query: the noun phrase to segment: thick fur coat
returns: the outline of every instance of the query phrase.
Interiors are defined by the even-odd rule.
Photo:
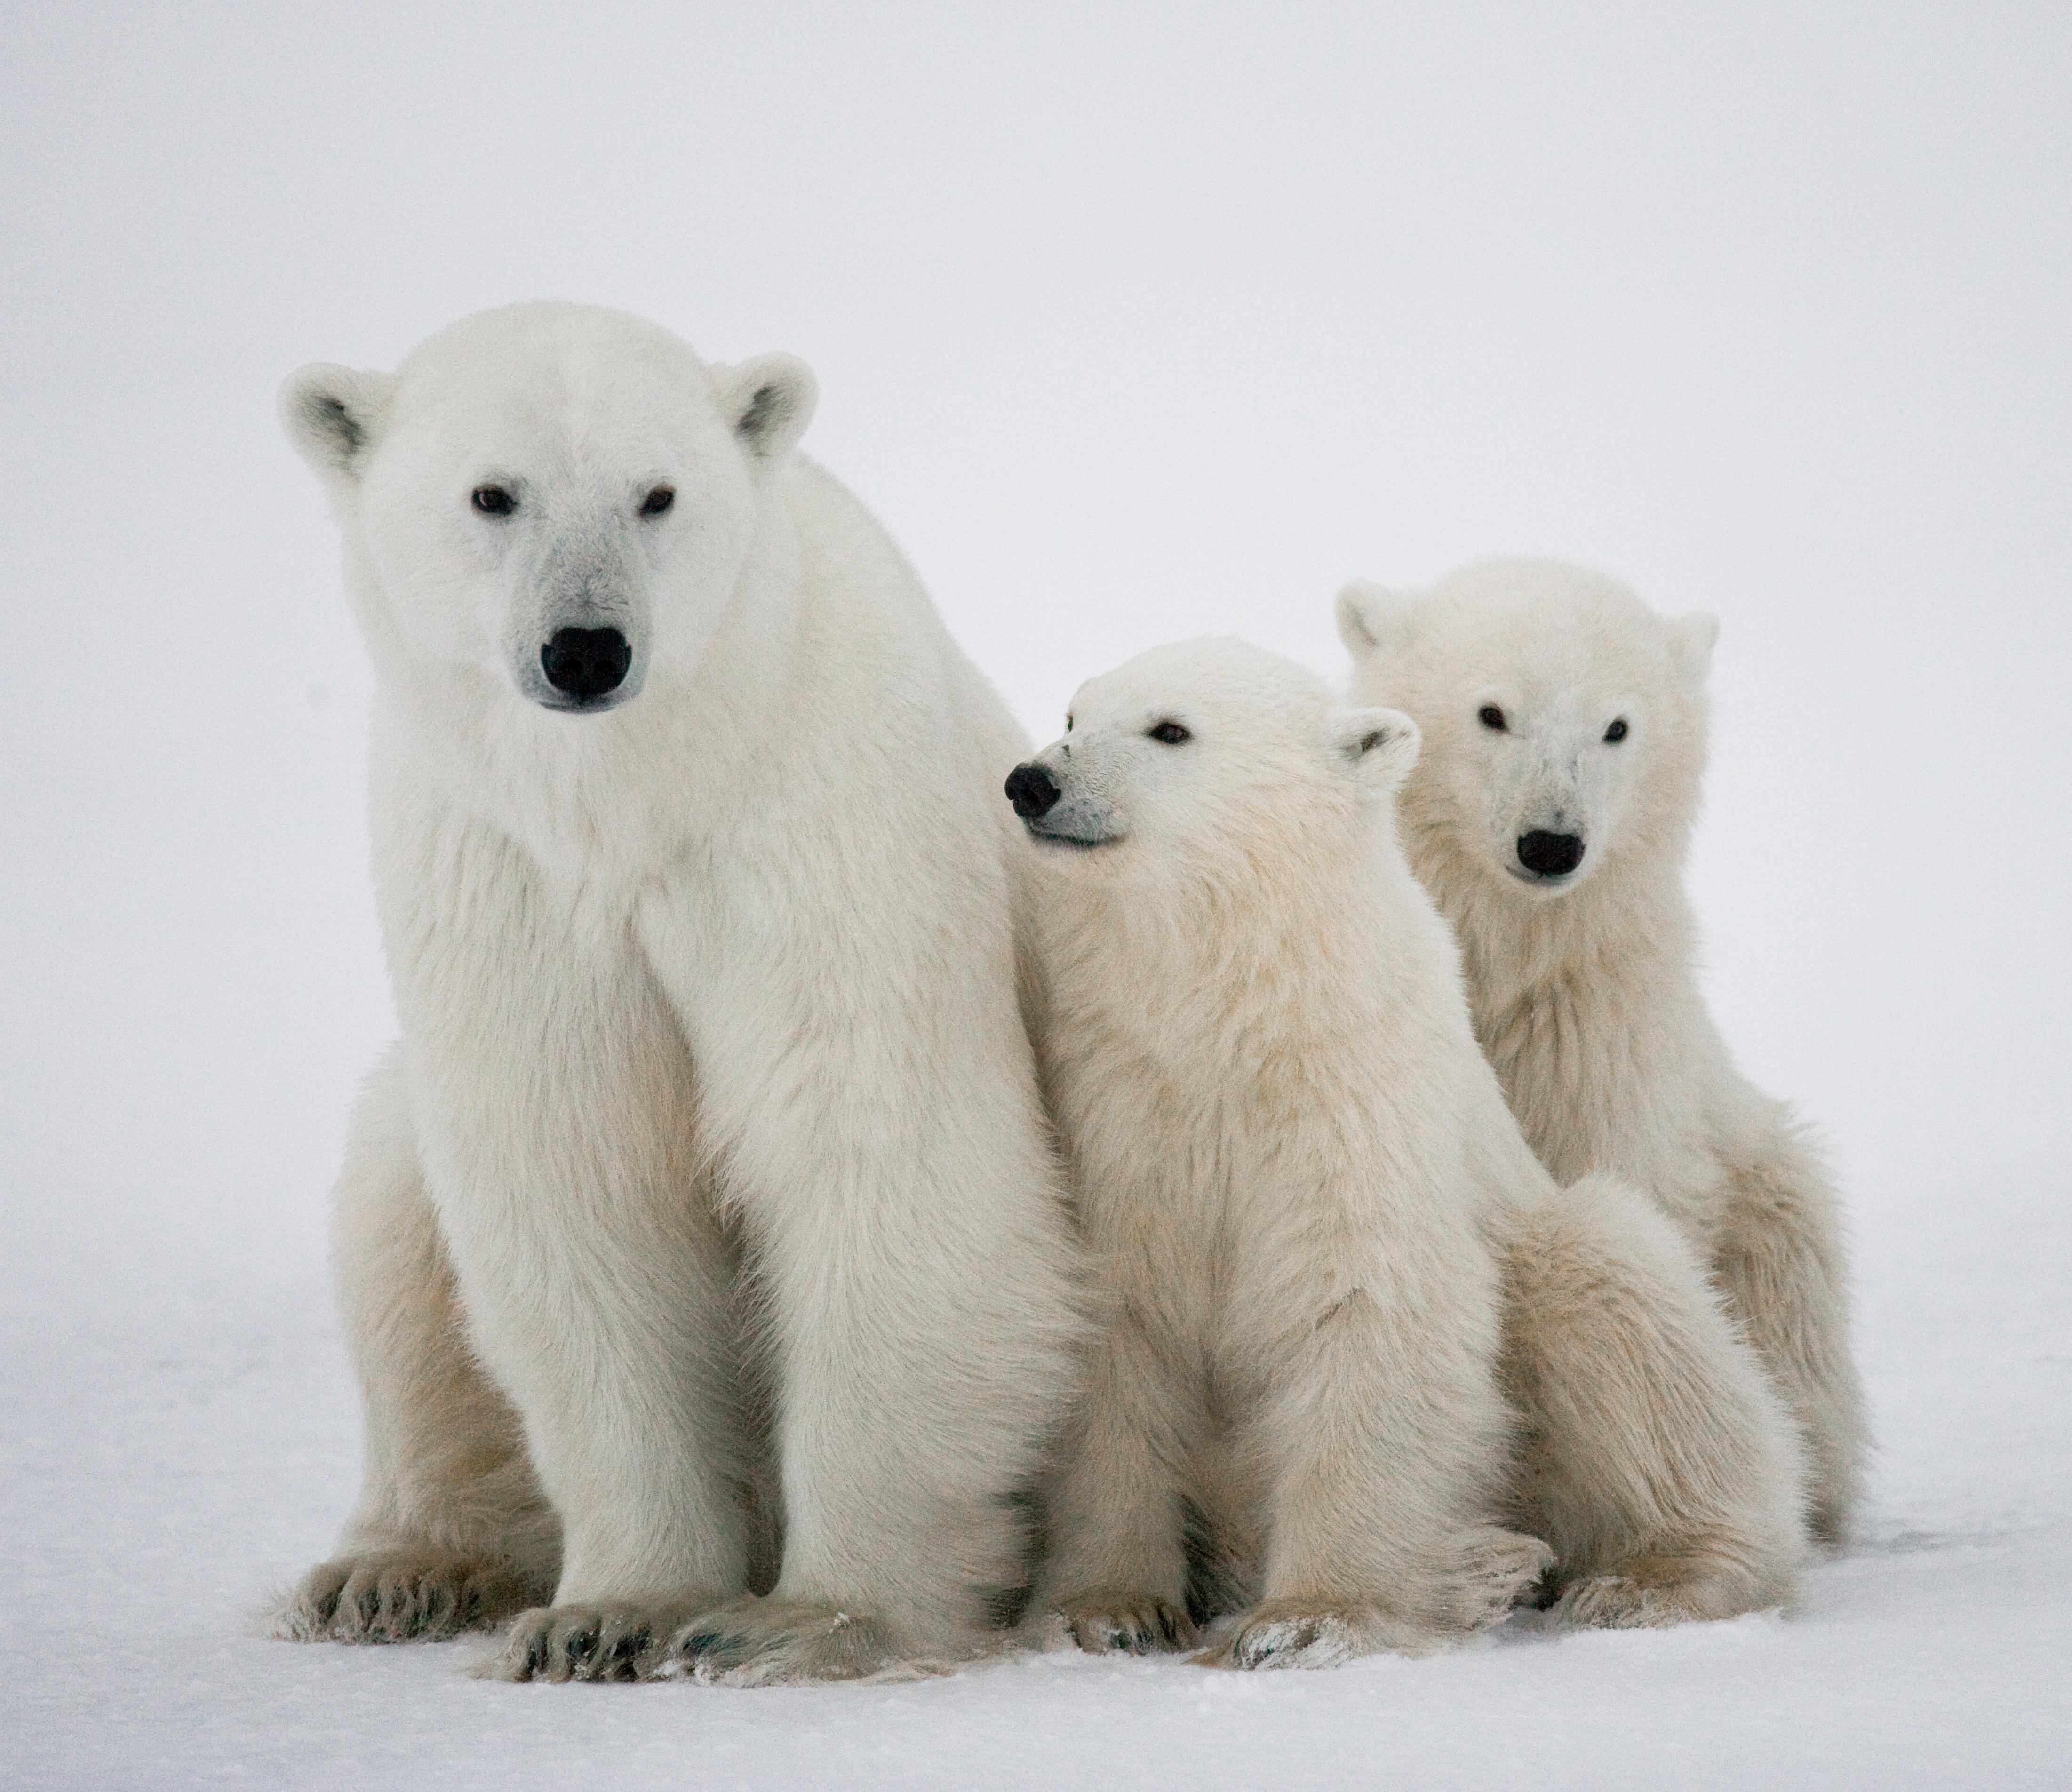
[[[1529,1586],[1580,1621],[1647,1623],[1742,1611],[1786,1596],[1798,1553],[1799,1461],[1787,1424],[1675,1234],[1631,1193],[1601,1178],[1559,1190],[1523,1141],[1470,1031],[1453,941],[1395,841],[1392,798],[1420,749],[1416,725],[1394,710],[1338,711],[1311,674],[1242,643],[1209,640],[1154,651],[1081,688],[1063,738],[1014,774],[1009,791],[1043,853],[1030,907],[1046,991],[1043,1074],[1069,1152],[1077,1210],[1100,1284],[1104,1333],[1050,1495],[1050,1549],[1038,1599],[1087,1648],[1178,1646],[1219,1613],[1236,1612],[1213,1658],[1237,1666],[1321,1665],[1380,1648],[1416,1652],[1452,1644],[1498,1618]]]
[[[1002,705],[953,645],[899,553],[853,497],[792,450],[813,407],[812,375],[789,356],[709,368],[663,330],[612,312],[544,304],[482,314],[432,338],[391,375],[312,366],[283,391],[288,431],[327,486],[344,538],[347,582],[378,676],[372,802],[375,883],[403,1034],[362,1098],[338,1195],[337,1281],[368,1416],[364,1490],[334,1560],[311,1574],[282,1617],[289,1634],[356,1639],[437,1634],[533,1606],[513,1628],[503,1670],[517,1678],[682,1674],[746,1683],[874,1674],[979,1646],[1024,1575],[1023,1495],[1075,1369],[1072,1252],[1019,1005],[1008,857],[1029,850],[998,811],[998,777],[1023,747]]]
[[[1476,1034],[1535,1152],[1559,1179],[1606,1170],[1646,1192],[1693,1247],[1798,1421],[1808,1455],[1812,1533],[1832,1546],[1847,1541],[1859,1496],[1868,1428],[1848,1342],[1848,1284],[1840,1202],[1815,1151],[1789,1110],[1742,1077],[1707,1011],[1697,983],[1696,923],[1682,878],[1707,753],[1705,678],[1717,625],[1709,615],[1664,620],[1609,578],[1567,565],[1528,560],[1478,565],[1420,594],[1355,585],[1339,598],[1339,629],[1354,657],[1356,700],[1395,705],[1416,718],[1426,745],[1400,802],[1404,839],[1413,868],[1453,924],[1462,947]]]

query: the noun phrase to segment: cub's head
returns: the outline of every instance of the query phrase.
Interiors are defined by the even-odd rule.
[[[812,413],[815,382],[801,362],[770,355],[738,367],[709,367],[665,330],[619,313],[574,305],[530,303],[483,314],[454,325],[413,351],[393,375],[314,364],[290,377],[280,397],[289,437],[327,486],[347,538],[349,580],[376,657],[384,672],[440,679],[471,675],[512,702],[569,714],[594,715],[631,701],[652,675],[687,676],[734,598],[771,475],[788,454]]]
[[[1346,826],[1394,791],[1417,758],[1419,733],[1408,717],[1388,709],[1345,709],[1335,704],[1322,680],[1288,660],[1234,639],[1202,639],[1153,649],[1081,687],[1072,701],[1064,735],[1009,775],[1005,791],[1033,840],[1047,852],[1107,875],[1188,869],[1212,881],[1244,866],[1296,870],[1305,857],[1346,838]]]
[[[1338,598],[1338,629],[1355,662],[1352,690],[1359,700],[1396,705],[1416,719],[1426,747],[1403,801],[1412,853],[1420,870],[1447,874],[1460,865],[1527,900],[1546,900],[1578,887],[1606,866],[1646,855],[1679,855],[1697,801],[1705,750],[1704,679],[1718,624],[1709,614],[1665,620],[1605,577],[1552,561],[1507,561],[1470,566],[1425,594],[1400,594],[1359,582]]]

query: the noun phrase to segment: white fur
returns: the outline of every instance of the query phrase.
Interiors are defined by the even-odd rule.
[[[1401,802],[1406,849],[1461,939],[1477,1034],[1537,1155],[1560,1178],[1605,1169],[1647,1191],[1688,1239],[1799,1420],[1809,1454],[1814,1535],[1834,1545],[1848,1539],[1866,1443],[1863,1399],[1848,1345],[1848,1284],[1840,1205],[1817,1157],[1789,1112],[1741,1077],[1704,1008],[1696,978],[1696,925],[1681,878],[1707,751],[1704,679],[1717,624],[1709,615],[1664,620],[1609,578],[1551,561],[1498,561],[1467,569],[1428,594],[1399,594],[1355,585],[1339,598],[1340,630],[1355,660],[1354,689],[1360,701],[1396,704],[1418,718],[1428,746]],[[1561,830],[1582,841],[1582,863],[1558,882],[1527,882],[1516,853],[1520,836],[1533,828]],[[1502,709],[1501,731],[1477,719],[1486,705]]]
[[[369,1416],[365,1490],[339,1554],[303,1589],[282,1627],[301,1634],[384,1635],[383,1609],[489,1618],[552,1597],[515,1628],[503,1670],[518,1676],[683,1672],[746,1681],[859,1675],[979,1646],[997,1598],[1022,1582],[1016,1506],[1073,1369],[1069,1252],[1018,1000],[1007,859],[1026,849],[995,812],[1018,734],[879,527],[833,479],[791,451],[812,409],[812,376],[788,356],[710,368],[661,329],[610,311],[538,304],[479,315],[431,338],[392,376],[308,368],[283,391],[289,431],[328,485],[344,537],[348,584],[377,672],[372,803],[376,883],[403,1038],[363,1099],[339,1199],[338,1276]],[[541,645],[560,627],[619,627],[635,655],[615,708],[574,715],[546,707]],[[485,516],[469,499],[485,483],[516,496],[511,514]],[[640,510],[660,485],[676,494],[664,515]]]
[[[1043,1034],[1044,1075],[1071,1155],[1078,1211],[1105,1288],[1107,1330],[1051,1494],[1051,1545],[1038,1597],[1087,1648],[1174,1646],[1219,1607],[1246,1606],[1214,1658],[1235,1665],[1322,1665],[1379,1648],[1430,1650],[1493,1622],[1544,1569],[1574,1616],[1614,1623],[1726,1614],[1783,1597],[1796,1553],[1798,1465],[1787,1428],[1675,1238],[1636,1198],[1606,1183],[1559,1192],[1524,1146],[1470,1030],[1453,940],[1394,842],[1392,795],[1419,753],[1416,725],[1388,709],[1334,713],[1320,680],[1259,650],[1212,640],[1153,651],[1081,688],[1063,738],[1033,761],[1057,794],[1027,824],[1044,849],[1034,914],[1050,1005]]]

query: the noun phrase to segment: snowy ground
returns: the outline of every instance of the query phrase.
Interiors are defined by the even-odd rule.
[[[349,1497],[358,1420],[323,1288],[220,1290],[112,1321],[15,1267],[1,1379],[14,1414],[0,1516],[9,1617],[0,1633],[1,1782],[25,1786],[607,1784],[619,1787],[1326,1786],[1507,1787],[2051,1787],[2072,1782],[2072,1322],[2065,1299],[2072,1213],[2063,1182],[1922,1190],[1862,1213],[1862,1346],[1883,1443],[1868,1539],[1856,1555],[1812,1572],[1799,1610],[1665,1633],[1548,1635],[1514,1626],[1456,1657],[1365,1662],[1330,1674],[1240,1675],[1159,1663],[1039,1656],[918,1686],[730,1692],[697,1687],[505,1686],[467,1675],[481,1643],[359,1649],[271,1642],[249,1633],[248,1617],[268,1582],[285,1582],[324,1549]]]
[[[1920,4],[1490,0],[1051,0],[1026,7],[520,0],[0,2],[0,1786],[2072,1786],[2072,852],[2065,706],[2072,678],[2072,14],[2058,0]],[[323,1211],[352,1084],[391,1030],[360,828],[368,676],[339,592],[334,531],[269,414],[279,380],[312,358],[379,366],[466,310],[539,295],[602,300],[659,319],[717,357],[800,351],[824,392],[808,444],[881,515],[1034,737],[1049,738],[1075,682],[1160,639],[1235,631],[1338,675],[1330,600],[1350,574],[1412,584],[1489,552],[1556,553],[1617,572],[1663,609],[1721,614],[1709,800],[1692,867],[1715,1012],[1746,1068],[1826,1129],[1856,1216],[1862,1357],[1883,1443],[1864,1546],[1810,1576],[1799,1611],[1663,1634],[1552,1637],[1519,1628],[1454,1658],[1260,1678],[1048,1657],[904,1688],[765,1691],[494,1686],[464,1674],[472,1645],[351,1651],[261,1641],[251,1614],[328,1547],[353,1490],[357,1423],[324,1280]]]

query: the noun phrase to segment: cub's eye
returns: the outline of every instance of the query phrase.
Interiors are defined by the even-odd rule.
[[[1627,737],[1629,731],[1628,723],[1624,717],[1615,718],[1610,725],[1601,738],[1605,743],[1614,744],[1622,741]]]
[[[1065,728],[1067,732],[1071,731],[1074,725],[1074,718],[1068,713],[1065,721]]]
[[[672,506],[675,495],[674,488],[665,484],[656,487],[646,496],[639,508],[639,515],[648,516],[660,516],[668,512]]]
[[[1167,719],[1155,725],[1146,731],[1149,738],[1170,746],[1176,746],[1185,742],[1192,738],[1190,730],[1176,721]]]
[[[499,485],[487,484],[475,488],[471,495],[471,503],[478,512],[486,515],[503,516],[511,514],[516,508],[516,499],[508,490]]]
[[[1507,718],[1501,708],[1493,705],[1483,705],[1478,712],[1478,719],[1485,728],[1493,732],[1502,732],[1507,730]]]

